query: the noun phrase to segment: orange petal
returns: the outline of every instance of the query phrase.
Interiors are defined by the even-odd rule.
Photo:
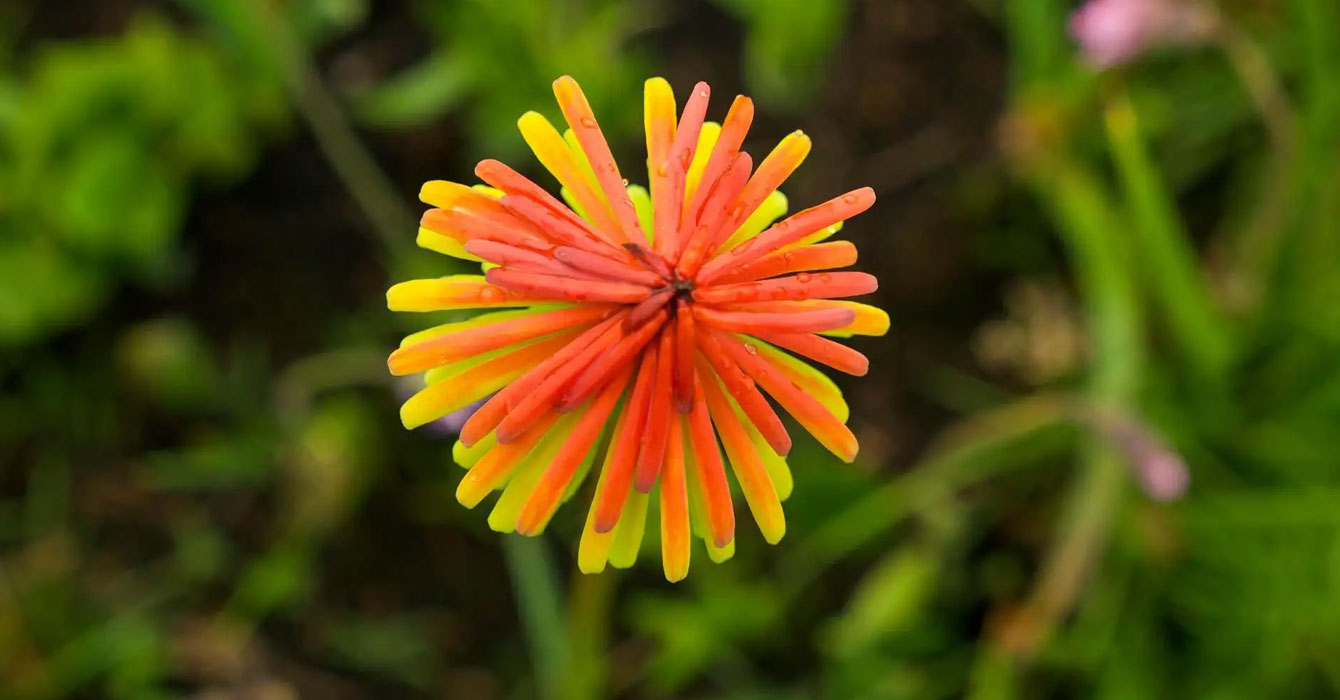
[[[559,417],[556,412],[550,411],[532,425],[528,431],[517,439],[509,443],[497,445],[487,453],[467,472],[458,485],[456,493],[457,500],[468,508],[473,508],[490,492],[502,484],[512,473],[520,462],[545,435]]]
[[[749,378],[730,360],[713,335],[699,332],[696,336],[698,347],[714,372],[724,383],[728,391],[749,419],[766,438],[773,450],[780,455],[786,454],[791,449],[791,440],[778,416]],[[703,384],[711,383],[704,378]]]
[[[545,235],[529,222],[512,215],[508,211],[489,219],[460,209],[430,209],[423,214],[420,221],[420,227],[457,241],[462,244],[472,240],[489,240],[537,251],[546,251],[554,247]]]
[[[575,335],[573,331],[505,353],[426,387],[412,396],[401,405],[400,414],[405,427],[414,428],[436,420],[449,413],[460,409],[500,389],[526,372],[572,340]]]
[[[786,180],[803,161],[811,149],[811,141],[803,132],[797,131],[785,136],[774,150],[761,162],[753,175],[743,189],[731,210],[731,216],[727,219],[724,230],[732,232],[739,228],[763,201]]]
[[[476,410],[463,426],[459,438],[463,446],[470,447],[494,430],[513,408],[525,397],[530,395],[559,368],[564,367],[621,320],[624,315],[620,314],[607,319],[584,331],[573,341],[564,346],[552,356],[506,387]]]
[[[583,371],[566,390],[556,405],[560,412],[564,412],[576,406],[594,394],[614,376],[629,366],[642,350],[645,345],[660,331],[668,318],[668,313],[662,312],[650,321],[637,328],[607,349],[588,366]]]
[[[700,211],[706,196],[740,151],[744,139],[751,125],[754,113],[753,103],[747,96],[736,96],[723,122],[715,145],[696,187],[686,194],[685,213]]]
[[[697,288],[694,292],[695,299],[707,304],[743,303],[772,300],[796,300],[841,298],[872,293],[878,289],[877,279],[868,273],[844,271],[838,272],[799,273],[791,276],[765,280]]]
[[[643,353],[633,390],[625,406],[619,423],[611,439],[609,451],[602,475],[608,479],[606,489],[596,495],[594,506],[594,530],[599,533],[609,533],[619,521],[633,481],[635,465],[643,435],[657,367],[657,349],[654,344]]]
[[[518,125],[526,141],[540,161],[575,198],[585,212],[594,221],[596,231],[610,242],[622,243],[617,220],[606,197],[591,187],[586,178],[576,155],[556,129],[541,115],[535,112],[528,112],[519,119]],[[596,164],[593,158],[590,162],[594,168]],[[581,138],[581,132],[577,129],[577,136]]]
[[[655,250],[671,261],[678,259],[681,245],[681,220],[687,174],[702,125],[710,95],[710,89],[706,83],[699,82],[694,88],[685,104],[684,110],[678,125],[675,139],[663,160],[657,161],[652,177],[652,183],[659,185],[652,190],[657,196],[653,199],[656,231],[654,239]]]
[[[674,297],[675,292],[669,288],[654,292],[634,307],[628,315],[625,321],[625,327],[631,330],[644,324],[658,312],[662,310]]]
[[[508,193],[500,200],[501,204],[518,218],[541,230],[554,242],[620,261],[630,260],[627,254],[604,239],[599,232],[569,210],[555,211],[531,197]]]
[[[659,336],[656,373],[644,430],[644,437],[637,461],[634,485],[637,490],[643,493],[649,493],[655,484],[663,463],[668,437],[673,389],[674,341],[675,337],[673,329],[669,328]]]
[[[645,236],[637,219],[634,207],[625,187],[624,182],[607,143],[595,119],[588,102],[577,83],[569,76],[562,76],[553,83],[554,93],[566,120],[580,142],[601,187],[612,209],[619,226],[615,240],[621,243],[645,240]]]
[[[601,353],[618,341],[623,335],[620,324],[615,323],[588,345],[582,348],[563,365],[552,368],[551,372],[530,393],[517,397],[515,404],[497,426],[498,442],[507,443],[521,435],[537,420],[554,406],[557,399],[578,375]]]
[[[728,270],[754,260],[804,238],[813,233],[860,214],[874,204],[875,196],[872,188],[864,187],[832,199],[822,204],[801,211],[774,225],[757,236],[743,242],[725,254],[719,256],[704,266],[698,279],[701,284],[707,284]]]
[[[780,501],[772,482],[729,398],[723,393],[719,382],[713,378],[703,382],[702,387],[713,422],[721,438],[737,480],[753,515],[766,541],[775,545],[785,534],[785,520]],[[711,375],[704,370],[705,377]]]
[[[714,250],[720,239],[729,235],[728,230],[723,234],[723,224],[729,216],[728,207],[739,195],[749,176],[753,161],[748,153],[740,152],[733,158],[724,172],[711,186],[701,208],[692,212],[692,232],[687,234],[683,253],[675,267],[681,277],[696,279],[700,268],[710,252]]]
[[[539,300],[530,295],[489,284],[482,275],[455,275],[436,279],[411,280],[394,285],[387,291],[387,306],[391,311],[420,312],[477,308],[529,306]]]
[[[583,460],[588,456],[614,408],[628,381],[630,371],[626,366],[617,377],[607,383],[580,418],[558,454],[545,470],[523,507],[519,516],[516,529],[518,533],[525,535],[537,534],[552,516]]]
[[[487,240],[471,240],[465,244],[465,250],[481,259],[513,270],[592,279],[596,279],[579,270],[573,269],[552,257],[522,248]]]
[[[737,264],[716,278],[717,285],[749,281],[798,272],[843,268],[856,263],[858,255],[855,245],[847,241],[837,241],[791,249],[774,251],[749,263]]]
[[[641,266],[634,267],[626,262],[618,262],[607,257],[567,246],[559,246],[553,252],[554,258],[575,269],[600,278],[620,281],[652,287],[660,286],[666,283],[665,279]]]
[[[698,482],[702,489],[708,529],[713,543],[718,547],[723,547],[733,539],[735,523],[729,488],[719,450],[708,412],[708,408],[700,380],[695,375],[695,382],[697,386],[696,399],[687,420]]]
[[[434,337],[424,341],[397,349],[388,357],[388,367],[393,375],[402,375],[416,373],[471,356],[556,332],[593,323],[610,314],[612,309],[602,306],[582,306],[545,312],[522,318],[471,328]]]
[[[689,518],[685,468],[684,443],[684,415],[673,411],[669,417],[667,449],[660,480],[661,530],[663,568],[668,581],[675,582],[684,579],[689,570],[691,534]]]
[[[500,268],[494,268],[485,273],[487,281],[499,287],[516,291],[541,299],[580,302],[636,304],[651,295],[651,289],[647,286],[621,282],[589,280]]]
[[[819,402],[807,394],[767,361],[757,355],[757,350],[751,353],[737,338],[718,331],[710,331],[729,356],[827,449],[848,463],[853,461],[858,449],[857,441],[851,431]]]
[[[695,304],[693,313],[703,324],[722,329],[749,333],[766,332],[794,332],[807,333],[839,328],[852,322],[855,315],[853,311],[846,309],[819,309],[788,313],[722,311]]]
[[[696,344],[695,337],[695,320],[686,303],[682,299],[677,302],[676,323],[676,343],[675,392],[677,409],[682,413],[688,413],[692,408],[695,398],[695,377],[694,356]]]
[[[791,351],[832,368],[854,376],[863,376],[868,372],[869,361],[863,354],[829,339],[810,334],[765,332],[750,333],[763,340]]]

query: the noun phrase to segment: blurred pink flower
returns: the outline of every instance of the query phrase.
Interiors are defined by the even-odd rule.
[[[1069,25],[1070,34],[1079,43],[1084,60],[1095,68],[1107,68],[1131,61],[1150,48],[1159,45],[1194,42],[1205,37],[1213,27],[1212,15],[1201,5],[1173,0],[1090,0],[1072,14]]]

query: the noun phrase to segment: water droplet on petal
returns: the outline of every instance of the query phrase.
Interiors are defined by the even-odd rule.
[[[842,197],[843,202],[850,204],[854,204],[859,200],[855,194],[847,194]]]
[[[585,116],[580,119],[580,126],[587,128],[596,128],[597,124],[593,117]]]
[[[758,355],[758,347],[752,344],[746,343],[744,346],[745,350],[752,355]]]
[[[797,273],[795,280],[799,283],[804,284],[808,283],[811,279],[811,275],[805,272]]]

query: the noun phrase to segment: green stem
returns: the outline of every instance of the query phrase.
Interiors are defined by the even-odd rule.
[[[308,125],[321,152],[369,220],[377,237],[392,256],[399,257],[408,251],[408,237],[414,230],[414,218],[401,200],[396,188],[358,137],[340,104],[327,88],[303,47],[268,0],[252,0],[260,28],[269,40],[278,60],[285,86],[294,104]]]
[[[1149,157],[1136,114],[1127,95],[1123,94],[1111,102],[1106,111],[1107,134],[1133,223],[1129,230],[1144,281],[1151,288],[1155,302],[1161,306],[1174,337],[1181,346],[1193,372],[1208,380],[1220,377],[1230,360],[1230,345],[1213,305],[1192,246],[1167,187]]]
[[[555,698],[563,683],[563,671],[567,664],[567,646],[565,642],[565,627],[561,604],[562,595],[559,589],[552,559],[541,538],[507,534],[501,538],[508,568],[512,578],[518,612],[530,646],[536,679],[537,698]]]

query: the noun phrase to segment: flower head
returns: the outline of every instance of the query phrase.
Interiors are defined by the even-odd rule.
[[[755,167],[749,154],[740,150],[754,112],[749,98],[737,97],[720,125],[704,121],[710,88],[696,85],[677,118],[671,86],[660,78],[647,81],[645,98],[649,191],[626,183],[576,81],[563,76],[553,86],[569,130],[563,135],[537,112],[520,118],[520,131],[544,167],[558,180],[568,206],[499,161],[483,160],[474,171],[485,185],[428,182],[420,197],[432,207],[420,222],[419,245],[482,264],[486,274],[408,281],[388,290],[388,306],[397,311],[507,308],[412,334],[387,360],[395,375],[426,373],[427,386],[405,402],[400,413],[407,427],[417,427],[492,394],[462,426],[454,458],[469,470],[456,490],[459,502],[473,508],[495,489],[502,491],[488,519],[494,530],[533,535],[543,530],[561,502],[572,496],[598,458],[598,478],[578,554],[579,566],[586,573],[633,563],[642,539],[650,499],[658,499],[664,571],[671,581],[687,575],[691,537],[699,536],[717,562],[733,554],[735,526],[726,461],[765,539],[775,544],[786,531],[781,504],[792,488],[786,461],[792,440],[767,395],[832,452],[848,462],[856,456],[857,441],[845,424],[848,409],[834,383],[800,357],[855,375],[867,372],[867,358],[829,338],[886,333],[888,315],[868,305],[838,299],[875,292],[876,278],[859,272],[827,272],[856,262],[851,243],[826,241],[845,220],[868,209],[876,199],[869,188],[858,189],[774,223],[785,211],[786,199],[777,189],[809,153],[810,140],[799,131],[789,135]]]
[[[1070,17],[1070,34],[1079,42],[1085,61],[1097,68],[1107,68],[1131,61],[1150,48],[1161,44],[1190,42],[1206,35],[1211,30],[1212,16],[1202,5],[1176,0],[1090,0]]]

